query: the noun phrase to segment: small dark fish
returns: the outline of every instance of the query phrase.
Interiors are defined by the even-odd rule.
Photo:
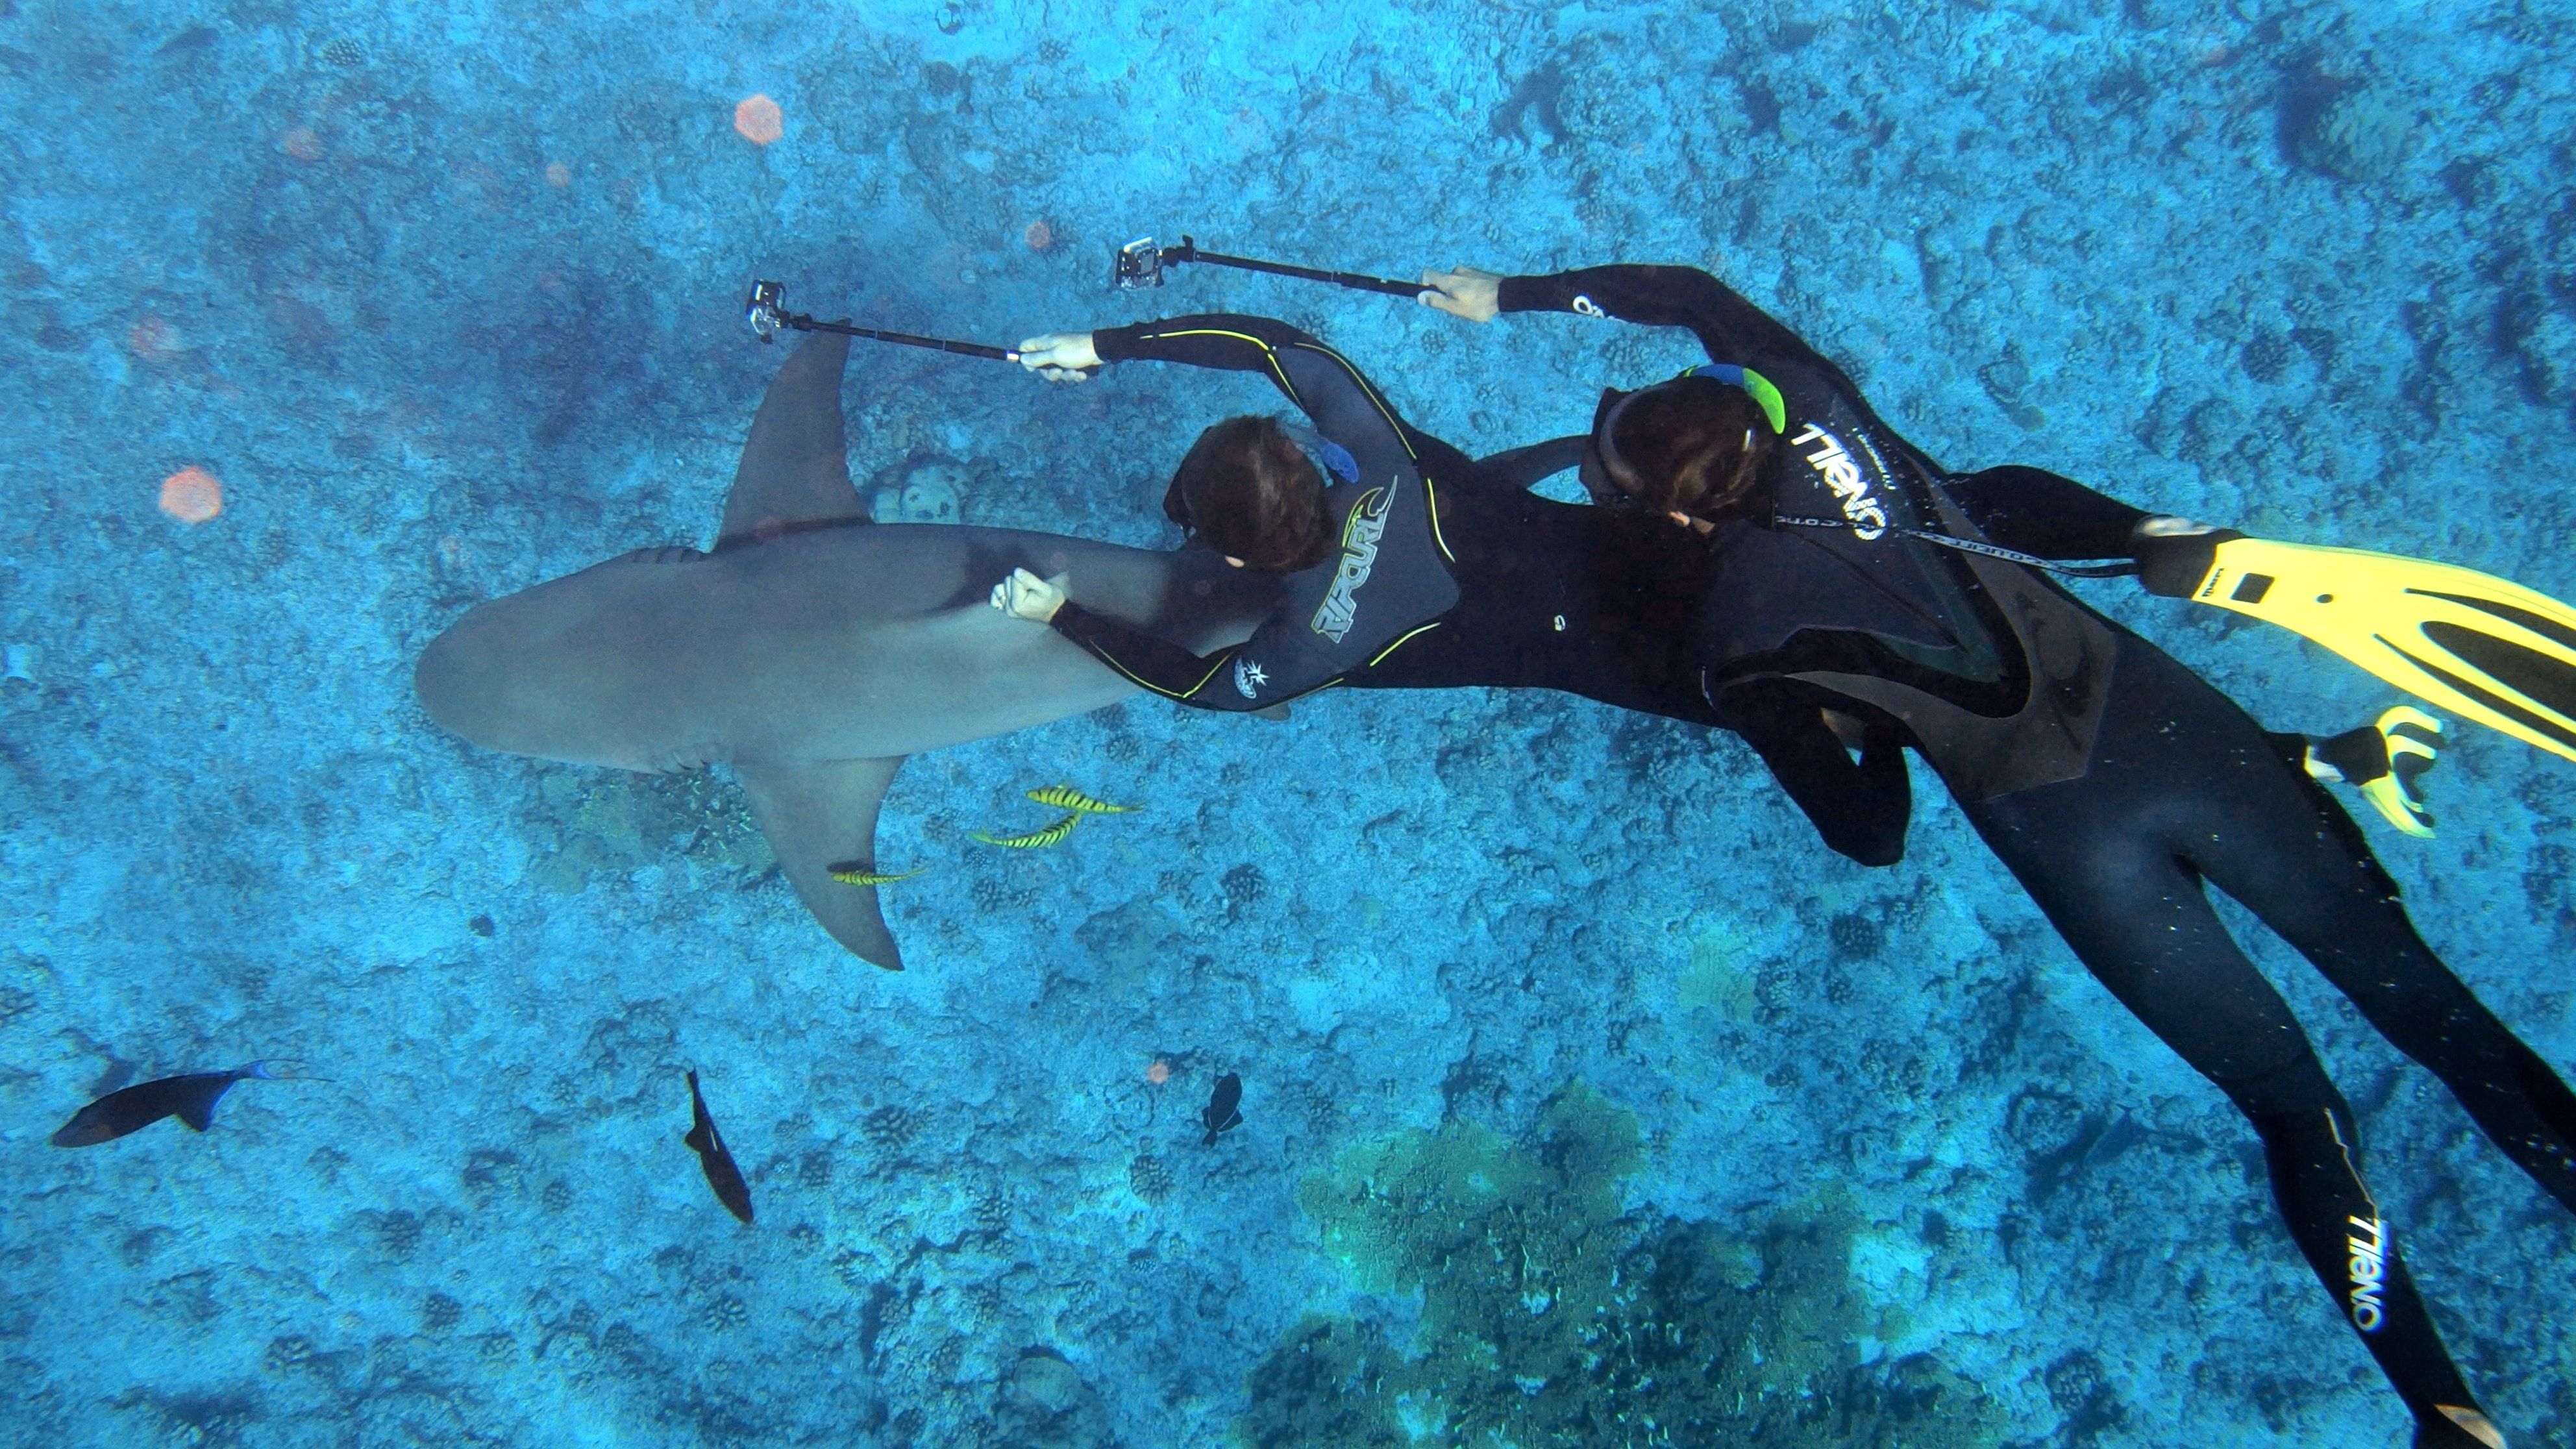
[[[49,1139],[57,1147],[79,1147],[99,1144],[131,1133],[173,1115],[198,1133],[209,1129],[216,1104],[234,1082],[245,1079],[278,1080],[267,1061],[255,1061],[229,1071],[185,1074],[122,1088],[93,1101],[77,1113]]]
[[[907,880],[925,873],[926,867],[899,873],[885,873],[876,871],[866,862],[853,861],[827,866],[827,872],[833,881],[856,886],[879,887]]]
[[[1243,1119],[1239,1106],[1242,1096],[1242,1085],[1238,1074],[1227,1073],[1216,1081],[1210,1102],[1202,1113],[1202,1122],[1208,1129],[1202,1145],[1214,1146],[1220,1135],[1242,1125]]]
[[[754,1214],[747,1184],[725,1145],[708,1112],[699,1089],[699,1075],[692,1069],[686,1073],[692,1099],[693,1126],[684,1135],[684,1143],[698,1154],[706,1179],[719,1201],[743,1223],[752,1223]]]
[[[219,41],[219,33],[211,27],[200,25],[174,35],[157,48],[156,55],[167,57],[210,49]]]

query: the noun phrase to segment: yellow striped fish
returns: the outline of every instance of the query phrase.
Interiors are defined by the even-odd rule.
[[[905,872],[892,874],[878,873],[864,863],[854,861],[826,868],[830,876],[836,882],[856,886],[877,887],[909,879],[925,873],[926,867]]]
[[[1051,847],[1065,839],[1082,820],[1082,815],[1078,813],[1069,815],[1038,831],[1018,836],[996,837],[980,831],[970,832],[971,838],[982,843],[1007,849],[1037,849]]]
[[[1086,814],[1130,813],[1143,808],[1112,804],[1090,797],[1069,784],[1057,784],[1025,792],[1026,798],[1045,806]]]

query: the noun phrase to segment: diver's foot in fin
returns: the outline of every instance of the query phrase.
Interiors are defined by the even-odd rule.
[[[2416,1449],[2506,1449],[2506,1439],[2492,1421],[2477,1409],[2446,1404],[2436,1404],[2443,1421],[2419,1420],[2413,1440]]]
[[[2375,723],[2322,741],[2310,740],[2305,767],[2313,778],[2354,784],[2370,804],[2401,832],[2419,838],[2432,838],[2435,824],[2416,782],[2436,762],[2443,737],[2441,720],[2410,706],[2397,706],[2383,713]]]

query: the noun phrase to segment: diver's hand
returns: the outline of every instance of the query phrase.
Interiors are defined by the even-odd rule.
[[[1048,381],[1062,383],[1087,381],[1103,363],[1094,349],[1091,332],[1044,334],[1024,340],[1017,349],[1020,364]]]
[[[2140,565],[2140,581],[2148,592],[2164,597],[2189,598],[2214,566],[2217,546],[2247,536],[2239,531],[2211,526],[2178,516],[2160,515],[2141,520],[2133,532],[2130,549]]]
[[[991,606],[1013,617],[1037,623],[1049,623],[1067,599],[1066,591],[1056,582],[1040,578],[1026,569],[1015,569],[1011,575],[995,586],[990,597]]]
[[[1421,280],[1427,289],[1417,299],[1423,304],[1473,322],[1489,322],[1498,316],[1500,275],[1472,267],[1462,266],[1450,271],[1424,270]]]

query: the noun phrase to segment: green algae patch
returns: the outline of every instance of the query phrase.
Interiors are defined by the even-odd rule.
[[[1330,1252],[1366,1291],[1421,1298],[1421,1327],[1410,1347],[1395,1345],[1377,1325],[1316,1316],[1304,1320],[1254,1370],[1238,1441],[1258,1449],[1421,1449],[1430,1446],[1605,1449],[1743,1441],[1787,1448],[1964,1449],[1998,1442],[2001,1419],[1986,1396],[1926,1355],[1864,1364],[1862,1344],[1883,1327],[1848,1274],[1856,1221],[1840,1204],[1821,1199],[1741,1236],[1708,1224],[1620,1212],[1617,1185],[1639,1162],[1636,1120],[1578,1080],[1562,1090],[1528,1136],[1511,1140],[1469,1121],[1355,1144],[1301,1184],[1298,1197]]]

